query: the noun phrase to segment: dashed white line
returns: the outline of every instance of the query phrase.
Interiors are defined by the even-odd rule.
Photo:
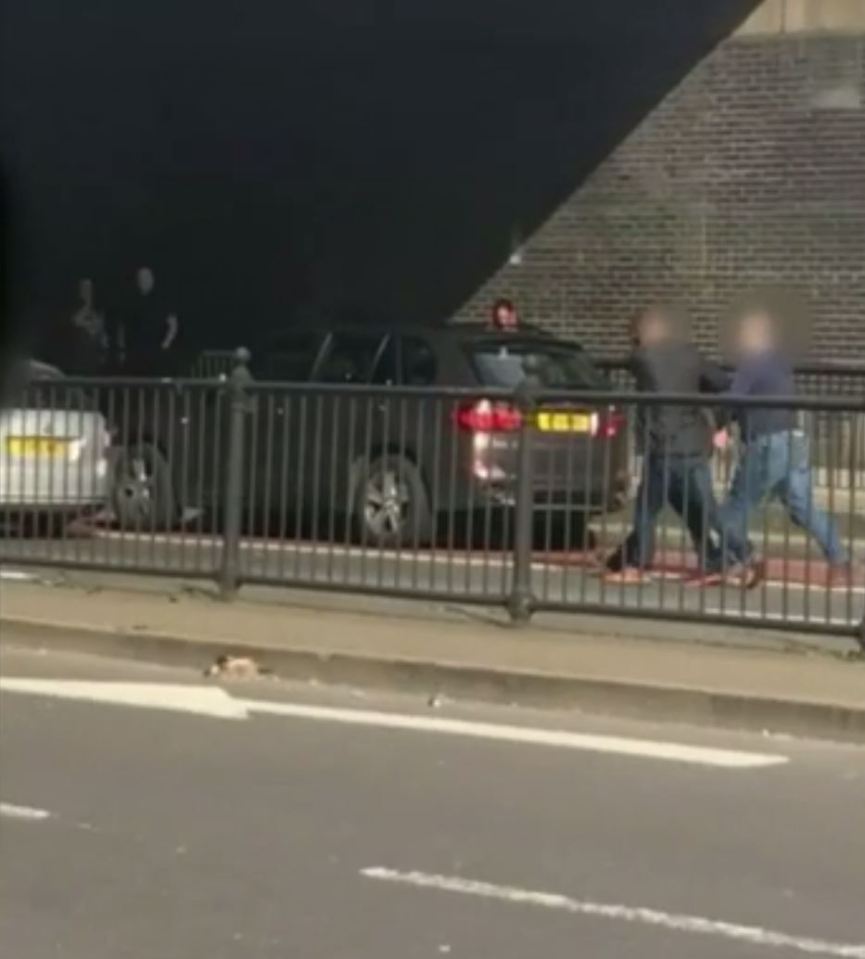
[[[744,925],[697,916],[665,912],[657,909],[578,899],[563,895],[415,871],[405,872],[379,866],[361,870],[363,877],[379,881],[458,894],[517,905],[531,906],[595,918],[655,927],[677,932],[712,936],[754,945],[841,959],[865,959],[865,944],[848,944],[792,935],[760,927]]]

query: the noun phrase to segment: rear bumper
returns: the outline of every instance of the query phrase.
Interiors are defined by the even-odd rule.
[[[536,485],[532,497],[533,509],[540,512],[581,513],[590,514],[617,511],[627,503],[629,492],[629,475],[618,476],[607,484],[586,488],[561,489]],[[480,508],[493,507],[512,507],[516,506],[517,488],[515,482],[496,483],[473,480],[473,491],[465,496],[464,505]]]
[[[40,478],[17,475],[11,478],[0,475],[0,509],[18,511],[61,511],[103,505],[108,502],[110,494],[110,483],[107,466],[103,469],[91,471],[85,475],[65,478],[65,483],[60,477],[56,483],[46,483]]]

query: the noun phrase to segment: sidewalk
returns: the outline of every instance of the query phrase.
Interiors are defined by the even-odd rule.
[[[803,551],[809,550],[813,555],[819,555],[819,549],[813,540],[809,543],[803,531],[792,525],[784,509],[775,501],[753,512],[749,526],[749,535],[753,542],[761,547],[765,544],[770,547]],[[851,501],[846,494],[836,493],[831,509],[827,498],[815,497],[816,505],[830,513],[836,524],[843,541],[865,549],[865,488]],[[607,542],[617,542],[631,530],[634,504],[631,499],[624,509],[593,519],[592,527]],[[665,507],[658,520],[658,543],[674,546],[682,542],[684,534],[682,522],[669,507]]]
[[[537,706],[580,709],[588,712],[865,741],[865,663],[830,655],[710,646],[699,643],[696,627],[691,643],[576,634],[538,626],[513,629],[492,621],[377,614],[348,607],[315,608],[243,599],[224,605],[203,589],[179,591],[166,581],[161,590],[3,581],[0,603],[0,629],[5,643],[136,658],[204,669],[220,654],[251,656],[283,678],[399,690]]]
[[[809,586],[819,589],[836,588],[840,591],[862,592],[865,588],[865,567],[858,566],[853,569],[848,581],[838,585],[832,583],[830,565],[821,558],[797,558],[792,549],[786,555],[766,554],[764,559],[765,581],[771,584]],[[661,577],[678,578],[692,577],[699,572],[698,556],[691,549],[669,549],[658,550],[650,571]],[[542,561],[554,566],[594,569],[598,564],[597,554],[584,552],[535,554],[535,562]]]
[[[750,539],[758,555],[766,560],[766,578],[773,583],[808,585],[819,588],[828,585],[829,568],[818,545],[801,530],[793,526],[781,508],[773,504],[761,511],[756,511],[750,526]],[[657,573],[674,577],[694,573],[698,561],[683,523],[666,507],[660,517],[657,533],[658,551],[653,565]],[[833,514],[842,542],[851,553],[855,568],[849,587],[858,592],[865,588],[865,515],[860,515],[865,505],[864,493],[857,513],[846,512]],[[594,520],[592,524],[600,548],[607,552],[620,544],[631,531],[632,506],[624,510]],[[570,555],[552,552],[546,557],[550,563],[568,566],[591,565],[595,558],[573,551]]]

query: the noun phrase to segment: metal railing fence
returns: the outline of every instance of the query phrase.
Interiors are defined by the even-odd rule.
[[[821,443],[818,425],[802,431],[798,423],[847,422],[856,436],[865,428],[865,398],[833,396],[777,400],[724,400],[725,408],[741,418],[765,408],[787,411],[792,421],[774,450],[775,490],[790,500],[793,480],[807,493],[792,524],[755,501],[742,527],[760,560],[760,582],[751,583],[728,548],[733,514],[716,509],[710,470],[724,482],[714,493],[723,501],[734,478],[713,466],[720,456],[682,437],[704,436],[708,445],[718,397],[654,396],[631,392],[548,392],[526,381],[516,390],[399,388],[253,382],[243,356],[228,379],[175,380],[79,379],[33,385],[0,420],[0,562],[217,579],[226,598],[254,583],[506,606],[516,620],[547,610],[726,623],[863,636],[865,581],[858,571],[831,569],[813,533],[824,513],[830,517],[844,554],[859,558],[865,550],[865,497],[855,445]],[[630,532],[635,511],[653,512],[656,498],[685,518],[650,542],[657,524],[648,522],[631,581],[607,569],[607,560]],[[832,483],[820,492],[807,460],[818,449]],[[721,556],[719,577],[706,577]]]
[[[854,398],[865,398],[865,364],[819,363],[805,363],[796,367],[794,374],[797,392],[803,395],[823,397],[838,396]],[[607,374],[615,386],[624,390],[633,389],[634,383],[627,358],[604,358],[597,361],[598,366]]]
[[[800,412],[799,424],[810,438],[815,483],[823,490],[831,490],[849,481],[865,490],[865,420],[847,415],[843,410],[815,409]],[[814,363],[798,367],[795,372],[797,395],[824,398],[848,398],[854,402],[865,398],[865,365],[821,364]],[[634,381],[626,359],[606,359],[598,363],[617,389],[634,390]],[[728,484],[735,468],[735,459],[729,456],[718,458],[714,464],[715,483],[722,489]],[[853,464],[853,470],[837,476],[835,467],[837,463]],[[631,467],[634,477],[639,475],[640,466],[638,461],[632,460]]]

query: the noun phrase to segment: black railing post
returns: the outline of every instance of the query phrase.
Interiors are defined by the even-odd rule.
[[[508,600],[508,610],[513,624],[527,623],[533,613],[534,601],[531,580],[531,567],[534,532],[534,483],[533,434],[535,426],[538,384],[534,371],[527,369],[527,375],[515,392],[515,401],[522,415],[518,446],[515,503],[513,555],[513,573],[510,594]]]
[[[240,347],[235,354],[235,365],[228,382],[229,412],[227,464],[224,498],[222,558],[219,581],[220,592],[223,599],[228,600],[233,598],[240,584],[240,542],[242,526],[243,500],[243,474],[246,421],[249,410],[248,393],[251,377],[248,366],[250,358],[249,350]]]
[[[857,509],[861,509],[861,501],[857,501],[858,488],[857,483],[858,466],[860,462],[865,466],[865,461],[862,457],[865,446],[857,452],[856,448],[860,433],[855,424],[858,418],[860,426],[865,427],[865,394],[863,393],[862,402],[854,407],[854,415],[852,421],[853,440],[851,444],[850,473],[851,519],[850,541],[851,555],[850,559],[855,570],[857,562],[856,551],[856,524],[855,520]],[[865,657],[865,610],[863,610],[862,618],[859,624],[857,637],[861,652]],[[865,378],[863,378],[863,385],[865,385]]]

